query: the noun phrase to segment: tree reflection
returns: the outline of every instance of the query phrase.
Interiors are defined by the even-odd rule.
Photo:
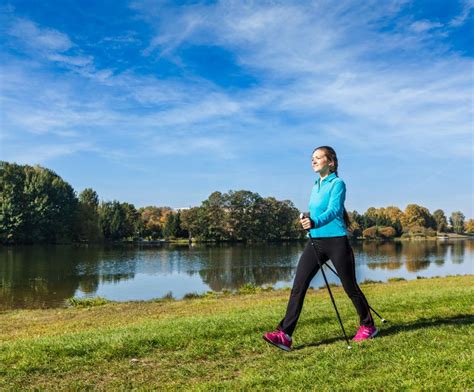
[[[386,241],[388,242],[367,241],[360,244],[361,251],[370,261],[366,264],[371,270],[380,269],[395,270],[401,268],[404,264],[409,272],[417,272],[428,268],[432,262],[441,267],[448,260],[456,264],[462,263],[468,254],[472,254],[474,246],[472,241],[456,241],[447,243],[442,241]]]
[[[128,263],[124,268],[124,260],[130,257],[130,250],[116,250],[107,252],[103,247],[97,246],[37,246],[4,248],[0,253],[0,309],[23,308],[39,308],[61,306],[67,298],[74,296],[79,288],[84,293],[92,295],[96,292],[101,282],[117,282],[134,277],[134,263]]]
[[[40,246],[0,248],[0,309],[19,308],[35,308],[61,306],[65,299],[79,294],[95,295],[102,285],[115,285],[126,280],[141,279],[137,274],[148,277],[156,275],[168,282],[180,285],[184,274],[196,276],[197,285],[206,284],[213,290],[237,289],[246,284],[259,286],[291,281],[299,258],[305,245],[302,241],[289,243],[197,245],[186,247],[165,246],[156,248],[145,248],[125,246]],[[447,271],[455,265],[471,259],[474,252],[474,240],[455,240],[449,241],[416,241],[356,242],[352,244],[358,265],[362,264],[373,270],[386,270],[381,275],[390,276],[393,272],[404,267],[411,273],[427,269],[431,264],[442,267],[436,273]],[[114,290],[122,290],[122,286],[118,284]],[[161,289],[151,285],[150,290]]]
[[[298,243],[288,243],[290,244],[245,245],[241,244],[232,246],[213,247],[209,249],[201,254],[202,268],[199,273],[203,281],[214,291],[220,291],[226,289],[237,289],[245,284],[253,284],[259,286],[270,284],[274,284],[280,281],[291,281],[296,261],[302,251],[304,244]]]
[[[0,253],[0,309],[17,308],[39,308],[59,305],[64,299],[73,296],[75,291],[79,284],[79,280],[75,273],[74,255],[70,247],[52,246],[36,247],[9,248]]]

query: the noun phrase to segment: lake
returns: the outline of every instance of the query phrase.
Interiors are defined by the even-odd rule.
[[[90,297],[99,296],[118,301],[154,299],[172,293],[174,298],[180,299],[187,293],[202,293],[208,291],[234,290],[245,284],[264,286],[271,285],[276,288],[291,286],[299,256],[304,248],[305,242],[289,242],[262,244],[233,244],[180,246],[167,244],[155,246],[117,245],[110,246],[82,245],[0,247],[0,309],[56,307],[64,306],[66,299],[72,297]],[[406,279],[463,274],[473,274],[474,248],[474,239],[389,242],[352,242],[356,260],[356,274],[359,282],[366,280],[386,281],[390,278],[401,277]],[[319,288],[325,284],[319,272],[310,285]],[[339,283],[339,279],[326,269],[330,283]]]

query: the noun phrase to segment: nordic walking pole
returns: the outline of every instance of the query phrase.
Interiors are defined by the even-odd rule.
[[[308,234],[317,260],[319,265],[327,288],[338,319],[345,338],[347,344],[347,348],[350,349],[352,348],[350,344],[341,319],[331,290],[327,280],[326,275],[324,271],[323,266],[320,261],[320,259],[315,245],[313,239],[309,230],[308,229]],[[302,214],[300,214],[300,219],[301,219],[305,216]]]
[[[377,311],[376,311],[369,305],[368,304],[369,309],[375,313],[381,320],[382,324],[383,323],[389,322],[381,316],[380,315]],[[330,265],[326,264],[327,267],[338,277],[340,276],[337,273]]]

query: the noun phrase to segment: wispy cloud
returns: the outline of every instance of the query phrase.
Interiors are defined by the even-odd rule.
[[[24,45],[28,45],[29,47],[40,51],[53,52],[63,52],[69,50],[73,45],[71,41],[67,35],[56,30],[47,28],[39,28],[36,24],[29,20],[21,19],[17,19],[13,24],[9,31],[9,34],[19,39]]]
[[[454,18],[450,21],[449,25],[453,27],[457,27],[461,26],[468,21],[468,19],[471,13],[474,8],[474,0],[464,0],[464,5],[463,5],[461,13]]]
[[[262,154],[288,157],[321,140],[333,142],[356,155],[381,154],[407,162],[411,156],[438,157],[442,149],[444,156],[455,156],[467,163],[472,157],[472,59],[451,48],[449,35],[470,22],[474,1],[463,2],[458,15],[442,22],[427,15],[417,18],[408,12],[410,1],[364,2],[347,1],[283,2],[224,1],[183,5],[145,0],[130,3],[130,18],[142,26],[143,31],[129,26],[90,40],[10,12],[5,41],[4,65],[0,71],[2,80],[2,140],[19,148],[9,148],[9,157],[21,160],[36,155],[42,161],[86,151],[120,165],[148,166],[153,159],[179,157],[189,154],[229,165],[239,162],[247,169],[259,161]],[[189,49],[221,48],[234,67],[231,71],[249,75],[255,83],[229,85],[217,82],[214,73],[200,74],[185,56]],[[231,77],[205,56],[203,60],[218,74]],[[30,137],[39,146],[51,146],[48,153],[31,146]],[[287,160],[275,160],[274,166],[283,171]],[[45,138],[49,142],[39,143],[38,138]]]

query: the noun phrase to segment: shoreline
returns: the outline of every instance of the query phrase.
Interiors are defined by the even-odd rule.
[[[11,248],[23,246],[36,246],[63,245],[78,246],[101,245],[105,246],[116,245],[156,246],[171,245],[183,245],[181,246],[198,245],[243,244],[247,245],[270,244],[274,243],[279,244],[283,243],[306,242],[309,238],[296,238],[292,239],[264,240],[263,241],[229,240],[216,241],[214,240],[194,240],[190,241],[186,239],[170,240],[145,240],[141,241],[133,240],[114,241],[94,242],[77,242],[55,243],[39,243],[17,244],[0,244],[0,248]],[[435,241],[458,240],[474,239],[474,234],[470,235],[451,234],[446,236],[440,236],[424,237],[420,236],[406,237],[382,238],[375,238],[349,237],[349,241],[364,242],[398,242],[421,241]]]

